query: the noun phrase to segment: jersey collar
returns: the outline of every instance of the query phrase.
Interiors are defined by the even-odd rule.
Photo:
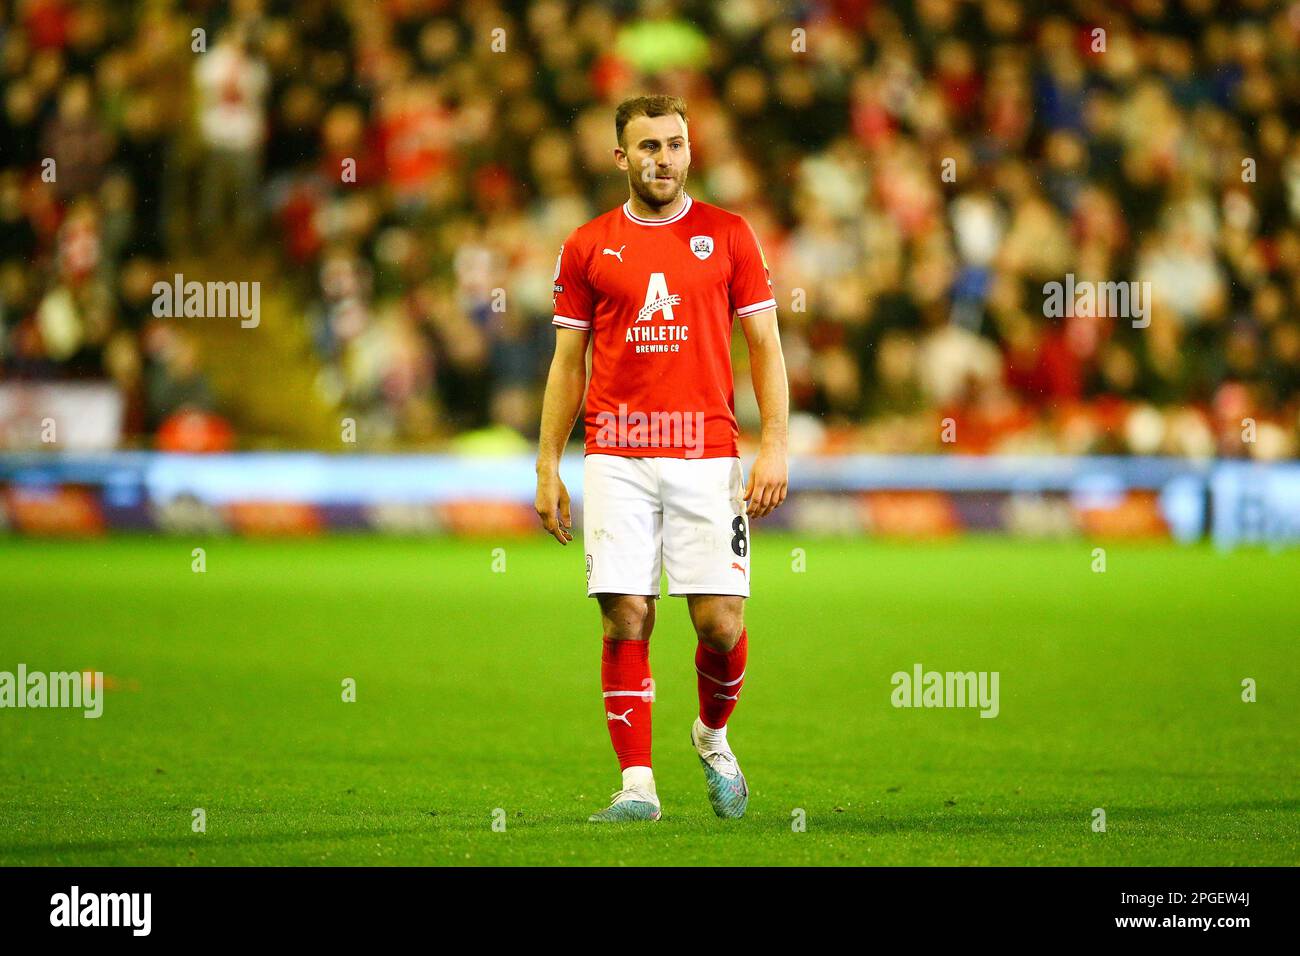
[[[670,224],[681,220],[687,215],[693,204],[693,199],[685,193],[685,201],[680,211],[667,219],[648,219],[637,216],[631,211],[630,200],[624,203],[622,208],[626,217],[635,224],[650,226],[660,226]]]

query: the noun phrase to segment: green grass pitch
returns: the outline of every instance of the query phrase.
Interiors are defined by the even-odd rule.
[[[743,821],[719,822],[707,808],[701,771],[686,738],[696,705],[692,636],[682,600],[663,599],[651,654],[657,686],[655,762],[664,820],[600,828],[585,822],[618,782],[599,697],[599,618],[584,594],[582,549],[541,538],[467,541],[363,538],[281,541],[120,538],[88,543],[0,539],[0,670],[102,669],[114,682],[99,721],[69,710],[0,710],[0,865],[343,864],[804,864],[1295,865],[1300,857],[1300,554],[1108,543],[1105,574],[1092,572],[1092,542],[1031,543],[989,538],[922,544],[785,536],[756,533],[749,673],[730,736],[751,783],[750,813]],[[920,662],[926,669],[1000,672],[1000,716],[982,720],[974,710],[893,708],[890,675]],[[191,572],[191,548],[206,548],[207,573]],[[1242,702],[1242,679],[1256,679],[1258,701]],[[356,703],[342,701],[343,679],[356,679]],[[193,809],[206,811],[206,833],[191,831]],[[1093,808],[1105,809],[1106,833],[1093,832]],[[791,570],[794,547],[805,549],[806,571]],[[493,548],[504,547],[505,573],[493,572]]]

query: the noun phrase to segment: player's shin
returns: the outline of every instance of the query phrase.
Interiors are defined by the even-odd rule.
[[[651,770],[651,722],[654,691],[649,662],[649,640],[616,640],[605,638],[602,656],[602,681],[607,725],[612,743],[623,773],[624,787],[644,787],[654,794],[654,785]]]
[[[722,653],[711,648],[702,642],[697,644],[696,657],[697,683],[700,722],[707,728],[717,730],[724,728],[738,701],[743,682],[747,657],[747,630],[742,630],[739,639],[730,652]]]

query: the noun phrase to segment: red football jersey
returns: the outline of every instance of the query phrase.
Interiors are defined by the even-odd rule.
[[[585,413],[586,452],[641,457],[732,457],[738,453],[730,347],[734,313],[742,317],[776,306],[766,262],[754,233],[743,218],[687,196],[680,212],[665,220],[648,220],[633,215],[628,203],[577,228],[561,247],[554,279],[554,325],[592,332],[592,368]]]

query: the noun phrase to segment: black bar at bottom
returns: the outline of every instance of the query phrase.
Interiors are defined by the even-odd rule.
[[[670,942],[657,928],[686,920],[707,935],[752,936],[778,926],[802,927],[817,935],[842,927],[865,943],[905,935],[924,939],[1033,940],[1105,936],[1201,938],[1231,945],[1242,934],[1295,936],[1295,868],[1048,869],[343,869],[339,868],[77,869],[0,869],[0,916],[7,941],[36,934],[50,939],[76,932],[83,940],[115,940],[337,942],[412,933],[450,944],[449,932],[477,934],[484,945],[517,931],[537,942],[573,933],[614,944],[645,928],[665,946]]]

